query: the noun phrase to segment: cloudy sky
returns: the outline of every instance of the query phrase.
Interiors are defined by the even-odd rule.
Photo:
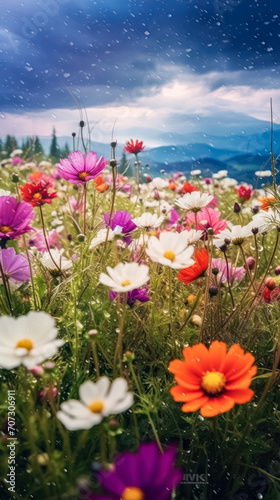
[[[115,135],[121,143],[131,136],[143,139],[148,146],[177,143],[182,144],[190,137],[200,137],[201,133],[219,135],[261,132],[269,125],[269,98],[273,97],[275,122],[280,124],[280,4],[278,0],[22,0],[1,0],[0,44],[1,84],[0,107],[0,136],[10,133],[18,136],[31,135],[50,136],[54,124],[58,135],[65,136],[76,130],[80,115],[79,108],[86,111],[92,129],[92,139],[101,142],[108,142],[116,118]]]

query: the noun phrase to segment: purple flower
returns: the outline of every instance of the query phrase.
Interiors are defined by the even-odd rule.
[[[11,247],[12,248],[2,249],[0,252],[0,259],[4,274],[9,281],[10,279],[12,283],[18,282],[22,283],[30,279],[30,270],[27,258],[22,254],[16,254],[15,250]]]
[[[5,241],[12,239],[17,239],[23,234],[33,229],[29,225],[35,216],[32,206],[24,201],[20,202],[17,202],[16,198],[12,196],[2,196],[0,199],[0,240]]]
[[[141,289],[135,289],[129,292],[128,293],[127,302],[130,307],[134,307],[133,306],[137,300],[141,302],[146,302],[150,300],[150,298],[148,295],[148,289],[149,288],[145,287]],[[111,290],[109,293],[110,299],[113,301],[117,297],[118,293]],[[123,298],[121,295],[121,302],[123,302]]]
[[[241,267],[233,267],[231,262],[228,263],[228,270],[229,272],[227,274],[227,268],[226,261],[227,260],[218,258],[216,259],[212,259],[212,268],[215,268],[219,270],[219,272],[217,276],[218,281],[220,281],[220,279],[223,284],[224,283],[228,281],[228,279],[231,284],[236,280],[241,280],[245,277],[246,272],[243,266]]]
[[[17,165],[22,162],[22,159],[21,158],[16,156],[17,157],[13,157],[12,160],[13,165]]]
[[[177,486],[183,476],[182,471],[174,466],[177,451],[176,447],[169,447],[162,455],[158,449],[157,444],[155,442],[147,444],[141,444],[137,453],[135,454],[128,452],[118,456],[116,459],[113,471],[101,470],[98,474],[99,481],[104,491],[103,495],[92,493],[87,500],[118,500],[122,499],[157,500],[167,500],[171,498],[173,488]]]
[[[114,215],[111,220],[110,225],[110,227],[113,231],[117,226],[121,228],[121,233],[123,234],[127,234],[137,229],[137,226],[131,221],[132,217],[130,213],[126,211],[122,210],[118,210]],[[104,214],[104,218],[105,224],[107,227],[109,223],[110,214],[109,212]]]
[[[171,208],[170,214],[170,218],[168,222],[168,226],[171,226],[175,224],[180,218],[180,216],[177,211],[173,208]]]
[[[60,164],[56,164],[57,170],[58,172],[64,179],[73,184],[81,184],[85,185],[89,181],[95,178],[104,170],[108,163],[102,155],[98,160],[97,154],[94,152],[89,152],[86,156],[80,151],[74,151],[76,152],[70,153],[69,157],[60,160]]]

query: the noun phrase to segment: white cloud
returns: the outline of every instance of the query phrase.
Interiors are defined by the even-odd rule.
[[[215,116],[227,125],[227,114],[231,112],[240,115],[240,128],[242,128],[242,117],[263,120],[269,122],[270,117],[269,98],[273,97],[275,123],[280,123],[280,114],[276,113],[280,105],[280,88],[269,89],[255,88],[251,85],[232,85],[228,84],[230,77],[238,81],[242,80],[239,74],[230,74],[214,72],[203,75],[177,73],[172,81],[160,87],[153,89],[147,96],[143,95],[128,103],[113,105],[96,106],[87,108],[87,115],[90,122],[94,127],[92,133],[93,141],[102,142],[110,142],[112,126],[117,117],[116,136],[119,141],[123,142],[139,131],[139,138],[143,139],[149,147],[161,144],[159,138],[161,133],[169,132],[183,134],[197,130],[203,131],[205,119],[213,116],[213,129],[211,133],[215,133]],[[35,135],[46,136],[51,134],[54,124],[58,135],[69,135],[76,130],[80,118],[78,110],[68,109],[53,109],[44,111],[29,112],[24,115],[16,114],[5,114],[4,133],[11,133],[17,136],[24,135]],[[222,80],[227,81],[227,86],[220,85],[217,89],[217,82]],[[83,96],[83,88],[79,92]]]

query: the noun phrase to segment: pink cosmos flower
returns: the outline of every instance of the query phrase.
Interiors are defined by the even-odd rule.
[[[12,196],[0,196],[0,239],[3,242],[13,239],[17,239],[23,234],[32,230],[32,227],[28,224],[34,219],[35,215],[32,206],[24,201],[18,202],[16,198]]]
[[[12,160],[13,165],[17,165],[21,163],[22,161],[23,160],[19,157],[13,157]]]
[[[211,228],[214,230],[214,235],[219,234],[219,232],[225,229],[227,225],[227,221],[224,219],[220,219],[221,214],[220,212],[209,207],[205,207],[197,213],[198,230],[204,230],[206,231]],[[186,224],[195,224],[195,216],[193,212],[190,212],[187,217]]]
[[[31,247],[35,247],[38,251],[42,252],[46,252],[48,250],[45,241],[44,235],[42,230],[38,230],[36,229],[33,234],[32,237],[27,240],[27,244]],[[60,249],[62,245],[60,240],[60,236],[58,232],[55,230],[51,230],[53,231],[48,232],[48,242],[50,247],[52,248],[56,248]],[[23,247],[24,246],[20,244],[20,246],[22,246]]]
[[[4,249],[0,250],[0,259],[4,274],[11,284],[20,284],[30,279],[30,270],[28,261],[25,255],[21,254],[16,254],[15,249],[11,247],[11,248]]]
[[[107,162],[103,155],[98,159],[96,152],[90,152],[85,155],[80,151],[74,151],[76,152],[70,153],[69,157],[60,160],[60,164],[56,164],[57,170],[58,172],[64,179],[73,184],[79,184],[86,185],[87,182],[95,178],[104,170],[107,165]]]
[[[218,258],[216,259],[212,259],[212,269],[215,268],[219,269],[219,272],[217,276],[218,283],[220,280],[223,284],[224,283],[229,281],[231,285],[235,280],[241,280],[245,277],[246,271],[243,266],[234,268],[233,267],[231,262],[228,263],[228,275],[227,273],[227,269],[226,260],[224,259]]]

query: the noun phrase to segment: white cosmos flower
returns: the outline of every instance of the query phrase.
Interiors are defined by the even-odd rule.
[[[10,156],[13,158],[14,157],[22,154],[23,152],[23,150],[21,149],[17,149],[13,150],[13,151]]]
[[[188,243],[180,233],[164,232],[159,235],[159,239],[153,235],[149,240],[146,252],[150,259],[163,265],[176,269],[182,269],[191,266],[195,261],[191,258],[194,252],[194,248],[191,246],[188,247]]]
[[[52,272],[54,273],[58,272],[58,267],[62,272],[71,268],[72,266],[72,262],[64,257],[63,254],[64,250],[60,248],[60,250],[56,248],[57,249],[50,249],[51,257],[49,253],[50,252],[43,252],[43,253],[40,259],[41,264],[48,269],[52,274]],[[55,264],[56,262],[57,266]]]
[[[5,191],[7,190],[0,189],[0,197],[5,196],[11,196],[11,192],[9,191]]]
[[[15,318],[8,316],[2,316],[0,319],[0,367],[8,369],[12,369],[22,364],[27,367],[32,367],[39,364],[48,359],[57,353],[58,349],[65,341],[56,338],[58,331],[55,325],[54,319],[48,314],[42,311],[38,312],[32,311],[26,315]]]
[[[90,244],[90,249],[92,249],[104,242],[106,241],[107,233],[107,228],[104,228],[100,230],[93,239]],[[108,241],[110,241],[114,238],[115,234],[115,232],[110,228],[109,227],[108,237]]]
[[[266,177],[270,177],[272,174],[273,173],[269,170],[265,170],[261,171],[257,171],[256,170],[255,175],[261,178]]]
[[[233,225],[232,224],[230,228],[226,228],[217,235],[214,240],[215,246],[219,248],[225,244],[229,244],[231,243],[235,245],[241,245],[245,240],[247,238],[253,235],[252,230],[256,226],[251,222],[245,226],[237,225]]]
[[[201,170],[197,169],[195,170],[193,170],[189,173],[193,176],[200,175],[201,174]]]
[[[140,265],[136,263],[119,263],[113,268],[107,266],[107,274],[103,273],[100,274],[99,282],[111,288],[114,292],[124,293],[135,289],[140,287],[144,284],[149,280],[149,267],[145,265]]]
[[[180,233],[181,238],[185,241],[187,245],[192,245],[198,241],[202,236],[204,232],[205,231],[200,230],[193,229],[189,230],[185,230]]]
[[[58,418],[68,430],[77,430],[88,429],[100,423],[104,417],[114,414],[122,413],[132,406],[133,402],[133,396],[131,392],[128,392],[128,386],[127,381],[123,378],[117,378],[111,384],[109,379],[105,375],[95,383],[89,380],[82,384],[79,389],[80,401],[71,399],[61,404],[61,410],[57,414]]]
[[[139,217],[132,219],[132,222],[134,222],[138,228],[146,229],[146,230],[159,227],[162,223],[164,219],[164,216],[162,215],[158,217],[157,214],[153,214],[149,212],[145,212]]]
[[[257,214],[253,216],[252,221],[254,228],[258,228],[258,232],[262,233],[267,232],[275,228],[279,229],[280,227],[280,213],[276,210],[274,210],[270,208],[267,212],[265,211],[261,211]]]
[[[209,195],[208,193],[204,193],[202,194],[197,191],[193,191],[195,192],[185,194],[184,196],[176,201],[176,205],[186,210],[197,211],[201,210],[204,207],[210,204],[214,197],[213,195]]]

